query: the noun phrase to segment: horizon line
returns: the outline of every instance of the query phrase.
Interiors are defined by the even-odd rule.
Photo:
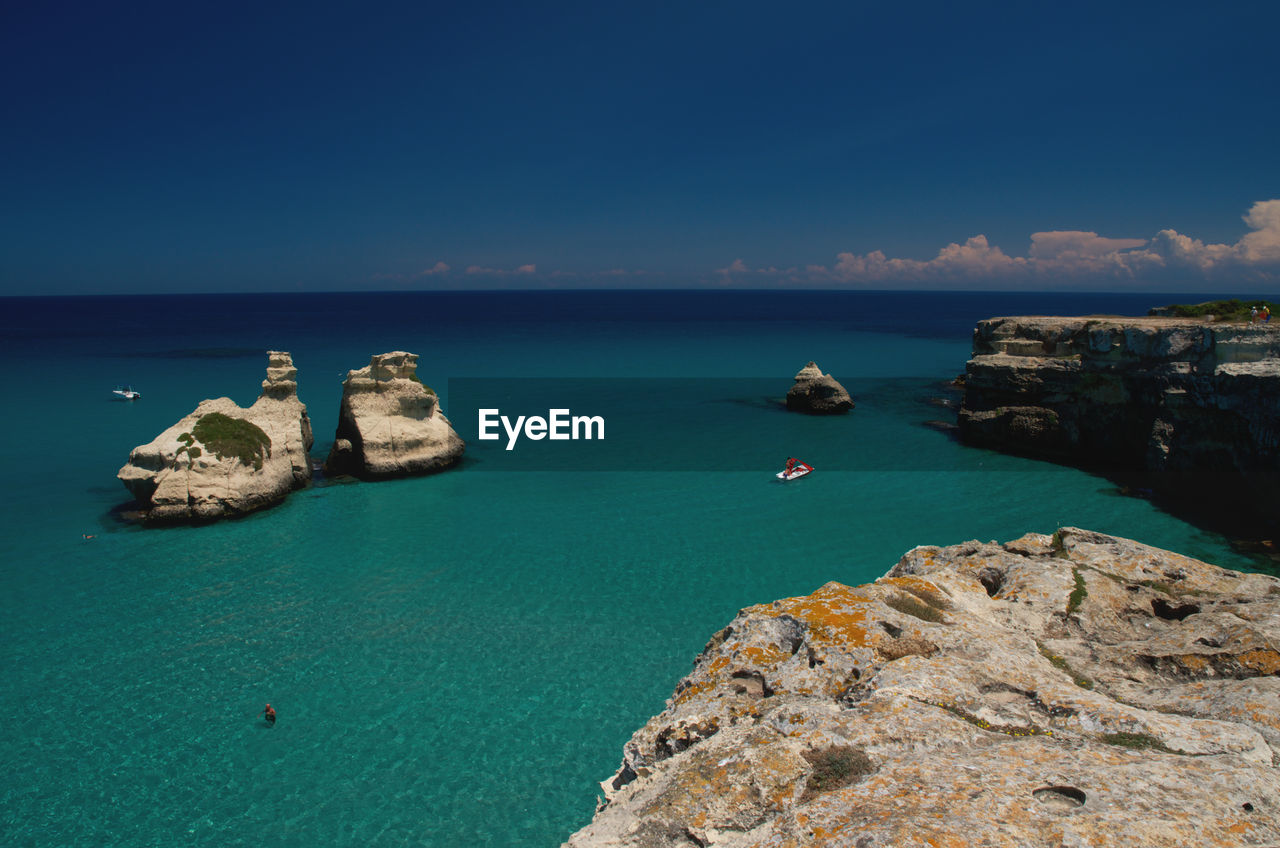
[[[936,295],[961,294],[1028,295],[1112,295],[1116,296],[1155,295],[1206,295],[1212,300],[1268,296],[1262,292],[1218,292],[1183,290],[1050,289],[982,289],[893,288],[885,289],[853,288],[738,287],[697,286],[693,287],[657,287],[623,288],[603,287],[423,289],[349,289],[246,291],[64,293],[42,294],[0,294],[0,299],[60,299],[83,298],[172,297],[299,296],[336,295],[439,295],[482,294],[645,293],[727,293],[860,294],[923,294]]]

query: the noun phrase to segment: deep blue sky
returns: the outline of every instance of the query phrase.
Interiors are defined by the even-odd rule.
[[[1254,205],[1280,197],[1280,76],[1275,62],[1280,3],[1173,4],[761,3],[406,4],[381,6],[92,3],[7,4],[0,25],[4,128],[0,136],[0,294],[554,286],[794,285],[798,287],[1280,289],[1280,206]],[[1028,263],[992,258],[1029,256],[1032,233],[1072,231],[1068,247]],[[935,261],[941,248],[977,237],[972,253]],[[1086,233],[1128,242],[1090,242]]]

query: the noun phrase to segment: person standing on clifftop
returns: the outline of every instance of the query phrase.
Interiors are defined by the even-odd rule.
[[[1264,304],[1261,310],[1262,319],[1264,323],[1269,323],[1271,315],[1268,305]]]
[[[1256,323],[1258,318],[1259,312],[1256,306],[1251,307],[1250,318],[1250,324]]]

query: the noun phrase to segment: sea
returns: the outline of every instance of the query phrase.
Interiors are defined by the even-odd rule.
[[[0,304],[0,361],[8,378],[0,451],[9,478],[0,496],[0,834],[12,846],[556,846],[588,821],[631,733],[658,711],[709,638],[746,606],[811,592],[828,582],[874,581],[914,546],[1008,539],[1071,525],[1117,534],[1239,570],[1267,568],[1213,532],[1189,524],[1087,472],[967,447],[927,421],[952,418],[950,381],[964,369],[976,320],[1013,314],[1145,314],[1149,307],[1209,295],[716,291],[548,291],[5,298]],[[226,396],[247,407],[258,395],[269,349],[291,352],[322,462],[334,438],[344,375],[382,351],[419,353],[419,373],[470,445],[460,468],[432,476],[375,483],[323,476],[276,508],[215,525],[148,528],[127,520],[127,493],[115,476],[133,447],[148,442],[206,398]],[[603,439],[558,442],[479,440],[478,409],[541,416],[560,406],[604,419]],[[780,403],[797,371],[812,359],[848,387],[858,408],[840,418],[788,414]],[[818,469],[804,480],[781,484],[774,475],[794,455]],[[109,395],[116,383],[133,384],[143,399],[123,403]],[[259,715],[268,701],[279,717],[271,727]]]

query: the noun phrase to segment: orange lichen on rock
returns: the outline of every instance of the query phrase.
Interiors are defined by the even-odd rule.
[[[1176,662],[1188,671],[1193,672],[1202,672],[1211,667],[1210,661],[1202,655],[1196,654],[1185,654],[1176,658]]]
[[[770,668],[785,660],[791,656],[791,652],[784,650],[774,642],[767,645],[748,645],[734,652],[733,659],[740,664],[752,669]]]
[[[1274,650],[1262,649],[1255,649],[1239,655],[1238,659],[1241,664],[1261,675],[1269,675],[1280,674],[1280,653]]]
[[[915,548],[878,582],[856,588],[830,582],[812,594],[747,608],[712,639],[666,709],[633,735],[593,822],[567,843],[570,848],[661,848],[732,843],[740,848],[848,848],[856,844],[957,846],[1128,845],[1136,834],[1149,846],[1280,844],[1280,775],[1272,759],[1280,748],[1280,626],[1280,581],[1264,575],[1230,572],[1118,538],[1069,527],[1006,544],[968,542],[946,548]],[[1086,572],[1088,602],[1063,615],[1077,572]],[[873,770],[857,768],[858,761],[817,752],[861,751]]]
[[[857,589],[831,581],[812,594],[749,608],[746,612],[776,617],[786,615],[792,616],[808,625],[810,642],[816,645],[824,644],[845,647],[867,647],[870,643],[866,625],[869,618],[869,607],[873,601],[864,588]]]

